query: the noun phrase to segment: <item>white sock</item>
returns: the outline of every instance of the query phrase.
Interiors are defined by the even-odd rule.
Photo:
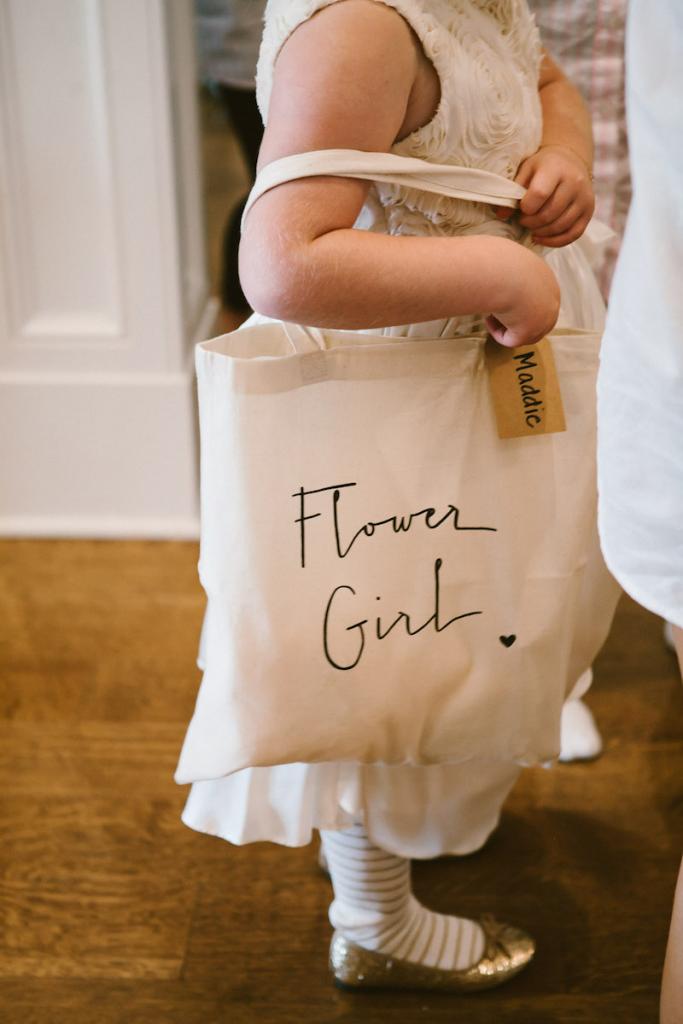
[[[562,763],[595,758],[602,752],[603,746],[602,739],[594,718],[588,706],[580,699],[575,698],[566,700],[563,706],[561,720],[561,750],[559,759]]]
[[[321,831],[321,838],[333,886],[335,898],[328,913],[332,925],[347,938],[365,948],[429,966],[449,970],[464,970],[480,959],[484,952],[485,940],[481,927],[471,920],[435,913],[422,906],[412,894],[410,880],[410,861],[373,846],[361,825],[342,831]]]

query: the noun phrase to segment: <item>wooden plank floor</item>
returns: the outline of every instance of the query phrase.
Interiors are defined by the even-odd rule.
[[[501,827],[484,851],[464,859],[447,858],[415,867],[415,885],[419,896],[437,909],[475,915],[486,908],[529,929],[539,940],[538,958],[529,970],[504,989],[474,997],[343,993],[331,986],[326,969],[328,882],[316,868],[314,849],[286,850],[264,843],[240,849],[185,829],[178,820],[184,793],[172,783],[173,768],[198,681],[193,658],[204,603],[196,578],[195,544],[6,541],[0,543],[0,862],[2,922],[0,949],[0,1018],[4,1024],[212,1024],[300,1024],[466,1021],[470,1024],[655,1023],[660,969],[676,870],[683,842],[683,700],[673,658],[662,646],[660,622],[626,600],[599,664],[591,702],[607,739],[607,752],[597,763],[527,771],[509,802]]]

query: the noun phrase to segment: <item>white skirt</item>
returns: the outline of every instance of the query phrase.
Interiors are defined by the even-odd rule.
[[[406,858],[429,858],[445,854],[467,854],[481,847],[497,825],[503,803],[522,770],[518,764],[479,759],[460,763],[430,766],[363,765],[344,763],[299,764],[245,769],[226,777],[193,783],[181,820],[189,827],[239,845],[264,840],[288,846],[301,846],[310,842],[314,829],[345,829],[356,823],[363,823],[372,841],[381,848]],[[559,325],[602,330],[606,311],[589,262],[591,237],[564,249],[550,251],[546,257],[561,284],[562,302]],[[583,676],[575,690],[583,693],[587,687]],[[425,326],[420,324],[416,331],[424,335]]]

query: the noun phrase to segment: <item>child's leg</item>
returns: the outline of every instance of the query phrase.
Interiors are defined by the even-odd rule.
[[[481,925],[467,919],[438,914],[423,907],[412,894],[410,883],[410,861],[382,850],[372,844],[361,825],[339,832],[321,832],[334,889],[335,898],[330,909],[330,919],[336,930],[330,951],[330,963],[336,980],[347,987],[416,988],[457,992],[493,987],[510,979],[528,964],[534,953],[534,942],[525,933],[487,918],[482,919]]]
[[[256,101],[255,89],[241,89],[222,84],[219,88],[220,97],[230,119],[247,167],[251,185],[255,178],[259,150],[263,135],[263,125]],[[242,290],[238,270],[238,253],[241,229],[241,220],[246,200],[245,195],[230,214],[224,229],[220,285],[220,296],[223,309],[248,312],[249,305]],[[232,329],[237,324],[227,323],[222,326]]]
[[[411,893],[410,862],[373,846],[361,825],[344,831],[320,832],[334,891],[335,898],[330,908],[330,920],[334,928],[361,947],[425,965],[446,970],[464,969],[481,959],[485,944],[484,933],[479,925],[467,919],[437,914],[423,907]]]
[[[663,975],[661,1001],[661,1024],[683,1024],[683,864],[682,862],[677,884]],[[682,673],[683,673],[683,630],[675,627],[673,631],[673,639]]]
[[[588,669],[578,680],[563,706],[561,722],[561,750],[559,759],[562,763],[595,758],[602,752],[602,740],[591,711],[581,698],[583,697],[592,684],[593,676],[592,669]]]
[[[559,761],[563,763],[596,759],[603,751],[603,741],[592,713],[590,709],[581,698],[570,698],[565,703],[562,710],[561,725],[561,748]]]

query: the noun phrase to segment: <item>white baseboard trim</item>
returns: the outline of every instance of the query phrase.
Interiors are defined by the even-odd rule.
[[[199,519],[148,518],[62,517],[27,517],[0,517],[0,537],[10,538],[71,539],[169,540],[196,541],[199,536]]]
[[[0,537],[163,539],[196,540],[199,535],[197,418],[194,371],[194,346],[212,333],[219,305],[215,298],[208,298],[196,319],[184,368],[146,373],[0,373]]]
[[[198,516],[198,447],[194,373],[189,365],[184,373],[102,377],[88,381],[58,378],[0,380],[0,535],[24,536],[153,537],[196,537]]]

